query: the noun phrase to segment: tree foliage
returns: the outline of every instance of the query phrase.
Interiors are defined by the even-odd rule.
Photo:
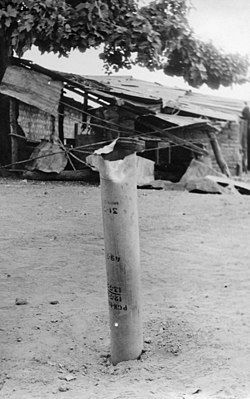
[[[140,8],[135,0],[47,0],[43,1],[17,0],[0,0],[0,49],[2,44],[10,53],[14,50],[20,56],[33,45],[37,46],[41,52],[52,52],[65,56],[73,49],[78,49],[83,52],[90,48],[97,48],[103,43],[104,49],[100,56],[103,60],[106,69],[118,70],[123,67],[130,68],[134,64],[138,64],[152,70],[162,69],[166,74],[174,76],[182,76],[191,85],[197,87],[204,83],[213,88],[217,88],[221,85],[227,86],[233,83],[242,83],[247,73],[248,65],[248,59],[239,55],[227,54],[220,50],[210,43],[205,43],[197,39],[189,25],[187,17],[188,13],[188,0],[159,0]]]

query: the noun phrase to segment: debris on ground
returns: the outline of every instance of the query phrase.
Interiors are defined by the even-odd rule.
[[[206,193],[213,194],[221,194],[225,193],[225,189],[214,181],[211,180],[206,177],[202,177],[197,179],[191,180],[186,183],[185,187],[188,192],[195,193],[201,193],[208,194]]]
[[[52,300],[49,302],[51,305],[55,305],[59,304],[59,301],[57,300]]]
[[[69,387],[65,385],[61,385],[63,386],[59,386],[58,390],[60,391],[58,392],[65,392],[69,390]]]
[[[180,180],[180,184],[181,183],[185,185],[190,181],[202,178],[208,176],[206,175],[210,175],[224,177],[223,173],[218,172],[209,165],[206,163],[198,161],[199,160],[192,159],[192,160],[186,171]]]
[[[22,298],[16,298],[15,303],[17,305],[24,305],[28,304],[28,301],[26,299]]]
[[[76,379],[76,376],[69,374],[70,375],[63,376],[59,376],[60,381],[61,380],[64,380],[68,382],[69,382]]]
[[[166,190],[183,191],[187,191],[191,193],[206,194],[239,194],[250,195],[250,185],[239,180],[231,178],[229,178],[215,170],[207,164],[193,159],[179,182],[175,183],[170,181],[158,180],[153,181],[148,184],[140,186],[137,188],[146,189]]]
[[[207,178],[212,181],[217,183],[218,184],[223,187],[229,188],[237,190],[240,194],[246,195],[250,195],[250,184],[237,180],[232,180],[234,179],[227,178],[224,176],[220,177],[208,175]]]

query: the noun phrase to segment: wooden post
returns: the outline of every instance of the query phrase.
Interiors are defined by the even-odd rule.
[[[18,162],[18,141],[17,137],[18,133],[17,128],[18,108],[18,101],[15,99],[10,98],[10,127],[11,147],[11,161],[12,165],[11,168],[14,169],[16,168],[15,162]]]
[[[65,107],[63,103],[60,102],[59,104],[58,111],[58,130],[59,138],[63,144],[64,142],[64,111]],[[63,101],[63,96],[61,98]]]
[[[207,133],[210,140],[211,145],[215,156],[216,161],[222,172],[224,174],[228,177],[231,175],[227,164],[224,158],[215,133],[210,131]]]
[[[156,156],[156,165],[159,165],[160,161],[160,159],[159,148],[158,148],[155,150]],[[158,142],[157,141],[157,145],[158,147]]]
[[[137,204],[137,176],[136,147],[130,144],[130,150],[127,146],[128,141],[120,139],[113,152],[107,155],[98,155],[98,167],[100,175],[103,219],[106,264],[111,337],[111,360],[114,365],[122,361],[135,359],[139,357],[143,348],[140,287],[140,268],[139,235]]]
[[[88,94],[89,93],[85,92],[84,97],[83,106],[83,110],[84,112],[82,114],[82,119],[84,123],[87,120],[85,112],[89,111],[88,110]]]
[[[51,133],[50,138],[52,142],[55,137],[55,125],[56,121],[55,120],[55,116],[53,115],[50,116],[51,122]]]

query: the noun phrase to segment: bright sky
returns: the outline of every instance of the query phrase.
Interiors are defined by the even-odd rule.
[[[191,0],[194,7],[190,14],[190,22],[198,36],[204,40],[212,40],[214,44],[227,51],[250,55],[250,0]],[[52,54],[46,54],[42,55],[35,49],[25,53],[25,58],[33,60],[35,62],[48,68],[85,75],[102,75],[105,73],[102,67],[102,63],[98,56],[98,52],[94,50],[90,50],[83,54],[76,51],[72,52],[68,58],[59,58]],[[160,72],[149,72],[146,68],[135,67],[130,70],[121,70],[118,74],[127,75],[131,75],[136,78],[156,82],[170,86],[177,86],[183,88],[190,88],[181,78],[175,78],[169,77]],[[240,85],[236,85],[229,88],[222,88],[218,90],[211,90],[205,84],[198,90],[204,93],[247,100],[250,100],[250,84]],[[143,1],[145,4],[148,0]],[[198,89],[191,89],[195,91]]]

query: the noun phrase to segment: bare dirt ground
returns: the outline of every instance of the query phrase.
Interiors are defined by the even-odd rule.
[[[1,265],[0,280],[1,311],[0,340],[1,371],[0,386],[0,397],[6,399],[56,398],[75,399],[140,399],[144,398],[167,399],[246,399],[250,397],[250,197],[238,195],[205,195],[168,191],[138,191],[139,200],[144,327],[145,351],[140,360],[121,363],[115,367],[109,363],[109,327],[100,200],[100,188],[81,184],[29,182],[1,179],[0,184],[1,201],[0,248]],[[27,305],[15,305],[16,298],[27,299]],[[50,301],[59,301],[54,306]]]

